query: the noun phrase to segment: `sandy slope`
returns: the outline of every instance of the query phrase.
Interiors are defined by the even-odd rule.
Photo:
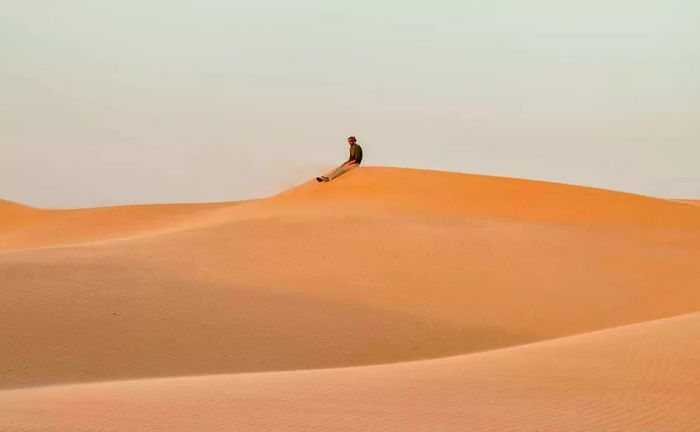
[[[694,312],[700,309],[700,208],[685,203],[560,184],[429,171],[369,167],[353,171],[329,184],[306,183],[268,199],[237,203],[119,207],[51,212],[0,201],[0,389],[140,378],[323,368],[401,362],[477,352]],[[43,389],[1,392],[0,407],[13,400],[29,404]],[[515,374],[527,375],[527,369],[517,369],[524,347],[494,357]],[[586,368],[560,369],[550,385],[566,387],[570,379],[585,380]],[[483,385],[500,394],[500,371],[484,371]],[[651,357],[650,375],[695,377],[690,369],[655,371]],[[149,380],[123,384],[125,391],[148,395]],[[293,372],[290,377],[318,376],[333,383],[334,371]],[[600,389],[621,385],[615,374],[599,378]],[[225,378],[265,380],[288,375],[273,373]],[[291,408],[327,395],[319,392],[289,403]],[[681,339],[695,318],[676,327]],[[686,390],[670,386],[665,391],[685,398]],[[590,404],[591,413],[605,417],[603,408]],[[517,410],[514,395],[501,406]],[[193,399],[193,408],[209,402],[205,397]],[[192,384],[205,394],[207,380]],[[442,369],[442,361],[419,363]],[[386,369],[361,368],[371,375]],[[683,346],[667,360],[683,356]],[[343,371],[338,380],[355,380]],[[407,376],[399,374],[389,389]]]
[[[15,203],[0,200],[0,250],[31,248],[116,239],[148,234],[181,228],[209,210],[239,205],[244,202],[194,204],[139,205],[116,207],[108,207],[84,209],[48,210],[34,208]]]
[[[697,227],[700,215],[668,200],[661,200],[649,197],[594,188],[539,181],[423,170],[378,168],[373,167],[343,178],[342,186],[329,183],[325,189],[306,184],[282,193],[274,198],[290,206],[321,204],[326,205],[330,203],[344,208],[361,204],[363,209],[387,209],[415,214],[427,214],[441,217],[454,215],[493,220],[502,220],[619,225],[636,226]]]
[[[326,431],[342,430],[481,431],[517,430],[522,431],[697,431],[700,408],[700,346],[696,340],[700,329],[700,313],[495,351],[426,361],[354,368],[196,377],[52,387],[0,392],[0,406],[4,407],[4,423],[9,430],[138,431],[249,430]]]

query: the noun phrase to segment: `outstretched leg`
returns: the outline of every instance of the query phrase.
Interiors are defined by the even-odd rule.
[[[342,165],[338,167],[332,171],[328,174],[325,176],[330,180],[331,180],[353,169],[359,165],[355,164],[350,164],[348,165]]]
[[[351,164],[347,165],[341,165],[337,167],[325,174],[315,178],[319,182],[326,182],[331,180],[358,166],[358,164]]]
[[[319,182],[327,182],[341,174],[345,168],[345,166],[341,165],[321,176],[315,179]]]

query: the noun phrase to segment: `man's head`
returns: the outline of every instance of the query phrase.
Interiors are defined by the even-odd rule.
[[[356,143],[356,139],[355,136],[349,136],[347,139],[349,145],[351,145],[351,146]]]

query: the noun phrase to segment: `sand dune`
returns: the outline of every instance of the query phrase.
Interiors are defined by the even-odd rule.
[[[210,430],[285,430],[289,431],[326,430],[496,431],[501,430],[538,431],[546,430],[697,431],[700,408],[700,345],[696,344],[700,325],[700,313],[689,315],[484,353],[428,361],[353,368],[164,379],[41,388],[0,392],[0,403],[5,413],[3,423],[12,430],[120,431],[125,430],[172,431]]]
[[[42,217],[47,212],[18,203],[0,199],[0,233],[4,234],[11,230],[20,228],[27,225]]]
[[[363,168],[363,172],[350,175],[343,179],[343,187],[329,183],[325,189],[306,184],[282,193],[274,198],[290,205],[332,204],[342,208],[361,205],[363,209],[378,208],[418,214],[428,214],[440,216],[455,215],[494,220],[530,221],[638,226],[697,227],[700,220],[698,213],[670,201],[644,196],[586,187],[546,182],[499,177],[409,169]]]
[[[195,204],[139,205],[131,206],[60,210],[44,210],[6,201],[0,201],[0,250],[32,248],[108,240],[155,233],[184,227],[189,222],[210,210],[234,206],[243,202]]]
[[[389,409],[392,396],[413,389],[427,399],[398,399],[400,409],[435,412],[425,419],[455,429],[469,419],[454,412],[461,403],[486,413],[468,423],[483,429],[501,430],[525,414],[521,406],[526,384],[537,389],[524,407],[541,401],[541,414],[533,425],[571,425],[576,411],[585,410],[589,421],[629,428],[651,416],[659,425],[660,413],[634,420],[618,413],[622,405],[606,407],[588,400],[597,395],[606,400],[627,389],[626,372],[594,372],[582,364],[631,364],[652,377],[634,384],[648,389],[638,395],[624,394],[635,413],[676,393],[685,408],[697,402],[697,395],[677,386],[680,379],[697,380],[697,370],[684,366],[657,370],[655,364],[698,357],[688,343],[673,348],[665,358],[656,351],[661,341],[644,348],[644,337],[658,331],[675,334],[670,340],[685,341],[698,324],[696,315],[596,333],[519,347],[524,344],[700,311],[700,210],[686,203],[577,186],[484,176],[403,169],[364,167],[328,183],[309,182],[270,198],[237,203],[137,206],[68,210],[42,210],[0,201],[0,350],[0,409],[11,409],[12,429],[35,430],[65,421],[56,413],[35,421],[28,413],[45,402],[47,408],[69,397],[102,401],[84,421],[119,411],[111,402],[130,394],[142,395],[144,405],[164,414],[190,403],[209,413],[207,430],[237,426],[268,431],[271,426],[251,413],[214,423],[219,411],[232,402],[279,413],[269,421],[282,423],[287,412],[297,428],[328,430],[330,418],[343,418],[343,404],[390,430],[404,430],[414,416],[372,412],[373,399],[364,400],[371,388],[377,390],[376,410]],[[648,350],[638,364],[616,350],[624,348],[628,341]],[[306,409],[311,401],[330,401],[315,415],[292,414],[290,410]],[[134,421],[150,412],[126,405],[124,421]],[[553,415],[557,394],[572,397],[564,413]],[[178,402],[159,405],[152,395],[170,392]],[[66,384],[129,379],[141,380],[81,387]],[[561,366],[546,357],[554,352],[556,346],[568,360]],[[458,383],[441,397],[439,376]],[[227,377],[146,379],[210,374],[237,374]],[[330,397],[335,382],[354,391]],[[656,378],[672,382],[654,397]],[[428,403],[455,398],[451,410]],[[534,381],[538,362],[543,365],[542,385]],[[318,369],[379,364],[388,366],[322,370]],[[186,427],[183,417],[173,416],[174,427]],[[687,426],[687,418],[673,413],[672,420]],[[478,388],[497,399],[476,398]],[[472,367],[484,373],[464,378]],[[80,418],[71,430],[87,428]],[[578,393],[565,393],[575,382]],[[597,351],[608,360],[595,361]],[[317,393],[302,389],[319,385]],[[300,397],[290,395],[298,384]],[[275,394],[287,394],[284,404]]]

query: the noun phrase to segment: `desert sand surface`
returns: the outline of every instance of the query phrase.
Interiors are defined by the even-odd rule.
[[[0,404],[6,408],[5,426],[13,430],[167,430],[174,431],[211,430],[409,430],[416,431],[527,430],[698,431],[697,417],[700,410],[700,345],[696,344],[700,325],[700,313],[696,313],[527,345],[447,358],[364,367],[124,381],[82,385],[48,387],[0,392]]]
[[[66,210],[43,210],[3,201],[0,210],[0,430],[674,430],[700,430],[700,346],[696,343],[700,320],[700,207],[681,202],[579,186],[506,178],[397,168],[360,167],[329,183],[307,182],[267,199],[227,203],[135,206]]]

